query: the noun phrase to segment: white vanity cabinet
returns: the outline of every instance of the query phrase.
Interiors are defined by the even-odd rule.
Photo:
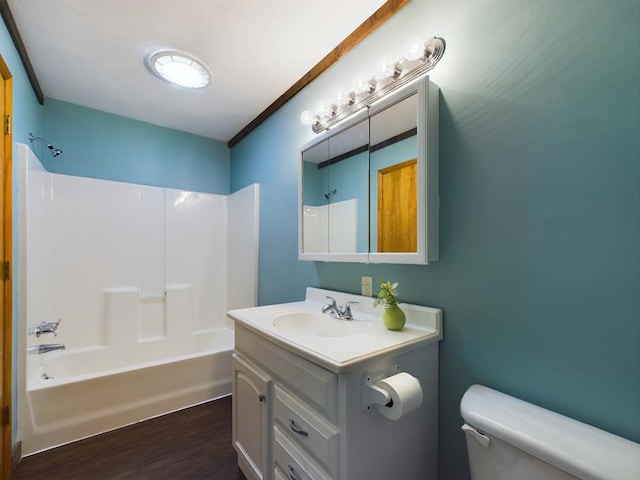
[[[429,479],[437,477],[437,377],[438,341],[395,355],[389,353],[376,356],[343,371],[331,371],[290,350],[240,323],[236,323],[233,403],[234,437],[233,442],[239,456],[239,464],[248,479],[327,480]],[[367,409],[364,398],[365,382],[395,374],[399,369],[418,377],[424,390],[423,406],[397,421],[388,420],[374,408]],[[262,402],[257,399],[261,393],[265,397]]]

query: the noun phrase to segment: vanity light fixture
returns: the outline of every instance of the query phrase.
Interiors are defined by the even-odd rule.
[[[444,39],[434,37],[425,42],[422,38],[414,37],[408,41],[405,55],[396,61],[383,61],[377,74],[369,78],[362,76],[356,82],[352,91],[340,94],[337,99],[327,104],[320,104],[314,112],[307,110],[301,113],[300,120],[305,125],[310,125],[315,133],[320,133],[364,107],[371,104],[390,92],[408,83],[434,68],[443,55],[445,48]]]
[[[210,84],[211,74],[207,67],[199,60],[193,56],[183,52],[164,50],[153,53],[146,58],[147,65],[151,72],[166,82],[186,88],[202,88]]]

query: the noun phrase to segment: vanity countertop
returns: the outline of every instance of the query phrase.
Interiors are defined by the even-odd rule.
[[[361,363],[379,356],[400,354],[442,339],[442,310],[434,308],[408,304],[399,304],[406,314],[407,324],[401,331],[388,331],[382,323],[383,307],[373,308],[373,298],[351,294],[308,287],[305,301],[232,310],[226,314],[235,322],[282,347],[311,361],[335,373],[344,373],[355,369]],[[352,306],[353,320],[336,320],[326,314],[321,314],[322,307],[328,303],[327,296],[333,297],[339,306],[344,306],[347,301],[354,301],[359,303]],[[303,316],[313,314],[314,320],[326,318],[328,327],[318,334],[305,330]],[[285,327],[276,319],[293,319]],[[296,318],[301,318],[299,331],[295,327]],[[338,329],[334,332],[325,330],[333,328]]]

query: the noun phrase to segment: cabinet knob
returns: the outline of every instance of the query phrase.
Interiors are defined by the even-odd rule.
[[[258,397],[259,402],[264,402],[266,398],[264,394],[259,394]]]

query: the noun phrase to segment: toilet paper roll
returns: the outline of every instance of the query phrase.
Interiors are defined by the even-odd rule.
[[[392,403],[390,406],[377,405],[377,407],[381,414],[387,418],[393,420],[397,420],[421,406],[423,399],[423,392],[419,380],[406,372],[403,372],[381,380],[376,383],[377,386],[387,391],[391,395]]]

